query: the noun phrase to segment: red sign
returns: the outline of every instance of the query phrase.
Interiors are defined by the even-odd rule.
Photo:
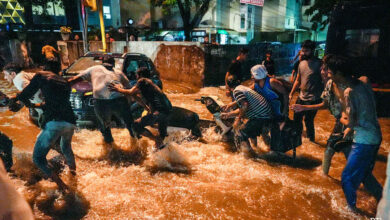
[[[264,0],[240,0],[240,3],[251,4],[251,5],[262,6],[264,5]]]

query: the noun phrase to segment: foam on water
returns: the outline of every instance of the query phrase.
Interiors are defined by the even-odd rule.
[[[185,140],[189,133],[184,130],[170,130],[166,141],[169,146],[160,151],[154,152],[154,142],[143,137],[139,140],[131,139],[126,129],[113,129],[114,145],[105,145],[99,131],[82,129],[76,132],[71,142],[76,157],[77,175],[74,181],[67,176],[67,167],[61,176],[77,192],[75,208],[81,206],[80,213],[87,212],[84,219],[119,219],[134,218],[157,219],[208,219],[212,218],[223,219],[288,219],[356,219],[368,217],[354,214],[347,210],[346,203],[340,184],[340,176],[346,160],[342,154],[335,154],[330,171],[331,178],[322,176],[321,162],[326,141],[333,126],[334,121],[327,111],[320,111],[316,119],[316,143],[312,143],[303,137],[303,145],[297,149],[297,160],[274,160],[270,158],[248,159],[241,153],[230,151],[229,145],[221,142],[222,138],[212,127],[203,130],[203,139],[192,141]],[[71,200],[62,200],[55,184],[46,180],[40,180],[32,185],[27,184],[29,177],[21,179],[18,175],[12,178],[19,191],[23,193],[33,207],[36,218],[60,215],[69,204],[74,204]],[[1,125],[7,123],[12,126],[0,128],[13,139],[17,154],[24,153],[20,162],[15,161],[17,172],[28,174],[33,172],[30,155],[39,130],[28,121],[28,112],[24,110],[18,113],[1,113]],[[198,113],[203,120],[212,118],[204,106],[194,100],[204,95],[217,95],[227,104],[229,100],[224,94],[224,90],[215,87],[203,88],[196,94],[168,94],[174,105],[190,109]],[[376,208],[375,201],[365,192],[358,190],[358,206],[373,217]],[[390,119],[379,119],[384,133],[380,154],[389,153],[390,136],[388,132],[390,125]],[[378,160],[374,172],[380,183],[384,182],[386,161]],[[255,151],[262,155],[268,148],[259,137],[259,147]],[[41,204],[48,204],[46,210]],[[57,154],[51,153],[49,158]]]

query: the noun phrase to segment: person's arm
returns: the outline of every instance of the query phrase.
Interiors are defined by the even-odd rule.
[[[224,112],[226,112],[233,108],[235,108],[237,106],[237,102],[232,102],[227,105],[221,107]]]
[[[91,67],[81,72],[77,75],[72,77],[67,80],[70,85],[74,85],[74,84],[83,80],[91,81],[91,72],[92,68],[93,68],[95,67]]]
[[[322,103],[311,105],[307,105],[293,104],[290,108],[296,112],[303,112],[301,111],[315,110],[324,109],[328,106],[324,103],[326,102],[322,102]]]
[[[23,89],[21,93],[16,96],[16,100],[19,100],[24,103],[27,107],[31,107],[35,108],[42,107],[43,104],[40,103],[34,104],[30,102],[30,98],[33,97],[36,92],[40,89],[40,85],[42,80],[42,76],[40,74],[36,74],[32,79],[28,86]]]
[[[347,119],[348,120],[343,120],[346,126],[349,128],[353,129],[353,128],[355,125],[357,120],[356,117],[356,106],[353,101],[353,92],[351,88],[347,88],[344,92],[345,101],[346,105],[346,109],[345,114],[347,115],[343,117]]]
[[[295,69],[293,69],[291,73],[290,80],[291,83],[295,82],[294,81]]]
[[[289,100],[291,100],[293,96],[294,93],[299,86],[300,86],[301,76],[299,72],[298,70],[297,77],[294,83],[291,91],[289,95]]]
[[[130,89],[125,89],[121,88],[121,85],[117,84],[110,83],[108,86],[108,87],[111,91],[115,91],[123,94],[131,96],[135,98],[136,95],[140,93],[140,91],[138,87],[137,86],[137,85],[134,86]]]
[[[125,77],[124,73],[120,72],[120,81],[122,84],[124,88],[129,89],[130,89],[130,82],[126,76]]]
[[[284,115],[288,114],[289,99],[289,95],[288,92],[280,81],[274,78],[271,78],[270,81],[271,88],[275,90],[283,96],[283,110],[282,114]]]

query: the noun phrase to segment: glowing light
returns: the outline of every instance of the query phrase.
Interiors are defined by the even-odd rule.
[[[21,23],[25,24],[25,22],[23,17],[24,12],[24,8],[19,4],[17,0],[0,0],[0,24],[13,23]]]

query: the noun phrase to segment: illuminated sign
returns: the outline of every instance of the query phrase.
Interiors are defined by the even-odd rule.
[[[240,3],[249,4],[253,5],[260,6],[262,7],[264,4],[264,0],[240,0]]]
[[[23,12],[24,14],[24,8],[19,4],[17,0],[0,0],[0,24],[13,23],[21,23],[25,24],[24,17]]]

